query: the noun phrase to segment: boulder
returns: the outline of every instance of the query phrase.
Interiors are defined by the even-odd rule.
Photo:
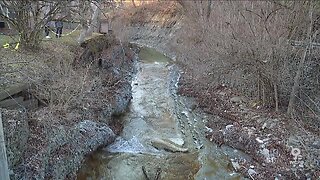
[[[230,99],[231,104],[232,103],[241,103],[243,101],[241,97],[237,96],[233,97]]]
[[[156,139],[152,139],[151,142],[152,146],[153,146],[158,149],[161,149],[173,152],[188,152],[188,149],[187,148],[183,148],[177,144],[176,144],[173,142],[169,140],[154,138]]]

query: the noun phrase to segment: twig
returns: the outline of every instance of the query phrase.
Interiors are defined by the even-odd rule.
[[[144,166],[142,166],[142,170],[144,175],[146,179],[146,180],[150,180],[150,178],[148,176]]]
[[[25,61],[19,61],[17,62],[0,62],[1,65],[5,65],[16,64],[27,64],[31,62]]]

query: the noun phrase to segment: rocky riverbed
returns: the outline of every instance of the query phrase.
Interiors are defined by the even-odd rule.
[[[192,111],[192,100],[176,95],[177,83],[180,75],[176,65],[170,65],[170,60],[164,56],[159,56],[159,54],[147,48],[141,50],[140,56],[141,60],[138,64],[138,72],[133,84],[133,98],[131,102],[129,110],[126,115],[120,118],[124,127],[122,132],[114,143],[93,154],[89,157],[78,175],[78,179],[117,179],[121,180],[153,178],[164,179],[237,179],[242,179],[240,175],[234,172],[226,154],[230,154],[236,156],[241,156],[241,154],[231,149],[221,151],[214,145],[207,140],[204,135],[206,130],[205,124],[206,120],[204,115]]]

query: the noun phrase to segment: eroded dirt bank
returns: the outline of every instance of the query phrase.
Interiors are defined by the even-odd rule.
[[[121,43],[112,35],[104,35],[89,40],[82,44],[83,49],[79,56],[75,61],[73,67],[79,76],[85,76],[82,85],[82,92],[80,97],[74,98],[70,97],[68,104],[64,107],[51,106],[42,108],[34,112],[13,111],[2,110],[4,125],[6,130],[6,134],[10,168],[12,170],[11,179],[62,179],[69,178],[73,179],[85,156],[100,147],[112,143],[116,137],[115,132],[119,131],[119,127],[114,122],[112,116],[124,113],[132,96],[131,85],[132,76],[135,71],[134,65],[136,57],[135,52],[126,45]]]

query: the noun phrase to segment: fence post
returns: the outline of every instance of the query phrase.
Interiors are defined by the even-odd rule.
[[[6,152],[5,140],[3,127],[2,120],[2,113],[0,110],[0,175],[1,179],[5,180],[9,180],[9,172],[7,159]]]

